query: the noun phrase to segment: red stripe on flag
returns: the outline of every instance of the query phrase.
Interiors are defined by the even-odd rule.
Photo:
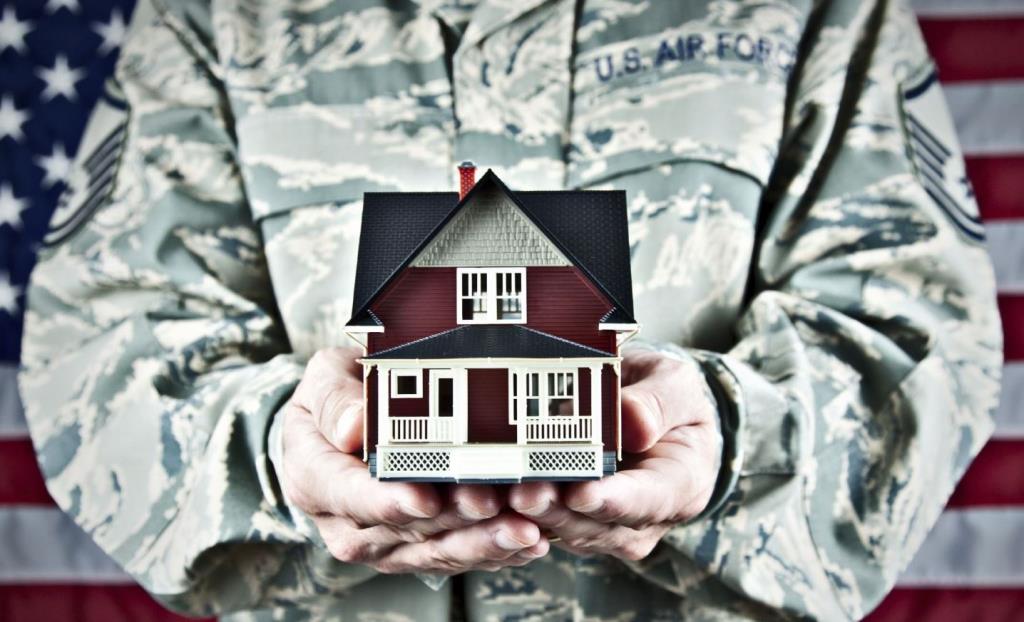
[[[998,304],[1004,335],[1004,356],[1007,362],[1024,360],[1024,295],[1007,295],[998,295]]]
[[[926,43],[938,67],[940,80],[945,82],[1019,79],[1024,77],[1024,54],[1020,54],[1020,45],[1024,37],[1024,17],[994,18],[924,18],[919,20]]]
[[[1024,218],[1024,155],[1017,156],[983,157],[966,157],[966,169],[978,202],[983,220],[992,220],[1018,218]]]
[[[28,439],[19,439],[15,440],[0,440],[0,504],[55,505],[45,487],[44,480],[40,472],[32,444]]]
[[[865,618],[865,622],[1008,622],[1021,620],[1024,610],[1024,589],[1000,588],[898,588],[889,594],[874,612]]]
[[[987,443],[972,463],[956,488],[946,507],[1024,505],[1024,441],[1012,440],[994,440]]]
[[[186,618],[166,610],[140,587],[132,585],[0,585],[0,620],[12,622],[186,622],[195,618]]]

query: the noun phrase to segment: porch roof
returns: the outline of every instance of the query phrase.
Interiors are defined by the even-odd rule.
[[[602,357],[613,358],[613,354],[523,326],[515,325],[465,325],[371,354],[364,359],[523,358],[589,358]]]

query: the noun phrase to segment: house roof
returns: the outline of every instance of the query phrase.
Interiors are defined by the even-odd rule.
[[[436,359],[469,358],[580,358],[611,357],[610,353],[580,344],[520,325],[465,325],[368,355],[365,359]]]
[[[489,169],[460,202],[453,192],[365,193],[353,301],[353,314],[348,326],[380,325],[368,310],[373,301],[387,286],[482,188],[497,187],[541,230],[562,253],[596,285],[615,307],[612,312],[619,323],[634,323],[626,199],[624,191],[512,191]]]

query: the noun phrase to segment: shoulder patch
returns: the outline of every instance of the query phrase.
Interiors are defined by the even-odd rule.
[[[984,240],[984,232],[974,194],[968,178],[953,122],[933,67],[924,77],[906,81],[901,88],[904,127],[907,139],[907,148],[919,179],[928,194],[962,234],[976,241]]]
[[[115,81],[111,79],[106,84],[104,92],[93,111],[80,144],[77,159],[66,188],[62,193],[55,211],[51,218],[49,229],[43,240],[44,246],[55,246],[66,240],[78,230],[112,192],[124,144],[129,113],[125,102]]]

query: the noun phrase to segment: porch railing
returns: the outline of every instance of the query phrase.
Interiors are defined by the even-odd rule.
[[[593,437],[593,417],[571,416],[573,417],[555,417],[544,419],[527,419],[525,423],[525,437],[527,442],[553,442],[576,441],[590,441]]]
[[[389,417],[391,428],[391,440],[395,442],[451,442],[453,438],[453,426],[451,417],[438,417],[417,416],[413,417]]]

